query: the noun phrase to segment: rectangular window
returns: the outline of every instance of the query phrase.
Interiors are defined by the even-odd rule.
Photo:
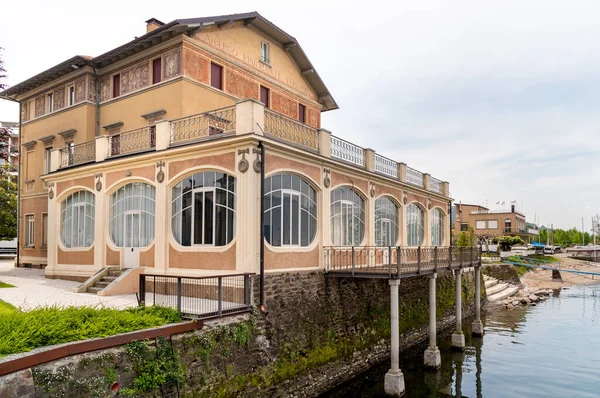
[[[51,153],[52,147],[46,147],[45,150],[45,172],[46,174],[50,172],[51,170]]]
[[[267,88],[263,86],[260,86],[260,100],[265,106],[265,108],[269,108],[270,90]]]
[[[152,65],[153,75],[153,79],[152,83],[155,84],[160,82],[161,80],[161,58],[156,58],[158,59],[153,60]]]
[[[48,214],[46,213],[42,213],[42,248],[47,248],[48,244]]]
[[[489,221],[488,222],[488,228],[491,229],[497,229],[498,227],[498,220],[491,220]]]
[[[26,215],[25,221],[25,246],[28,247],[34,247],[34,215]]]
[[[75,101],[75,93],[74,86],[69,86],[68,89],[68,105],[70,106],[74,105]]]
[[[260,54],[260,58],[261,62],[268,64],[269,64],[270,54],[270,48],[269,43],[265,42],[266,41],[261,41]]]
[[[66,145],[65,146],[68,150],[67,152],[69,157],[68,160],[68,165],[72,165],[73,164],[74,152],[74,143],[72,142],[68,142],[64,144]]]
[[[298,117],[300,119],[298,119],[301,123],[305,123],[306,107],[305,105],[299,104]]]
[[[482,221],[476,221],[476,229],[485,229],[486,227],[486,221],[484,220],[480,220]]]
[[[211,86],[220,90],[222,90],[222,74],[223,68],[219,65],[211,62]]]
[[[461,231],[468,231],[469,225],[466,223],[461,223]]]
[[[120,74],[116,74],[118,75],[113,76],[113,98],[121,96],[120,95]]]
[[[47,95],[47,112],[49,113],[53,112],[53,94],[51,93]]]

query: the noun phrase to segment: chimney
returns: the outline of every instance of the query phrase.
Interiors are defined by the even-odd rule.
[[[150,20],[145,21],[147,25],[147,32],[145,33],[148,33],[166,24],[164,24],[164,23],[155,18],[148,19]]]
[[[515,205],[513,205],[515,204],[511,205],[511,212],[514,213],[515,213]]]

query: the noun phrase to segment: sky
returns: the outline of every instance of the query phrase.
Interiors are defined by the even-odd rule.
[[[529,221],[557,228],[581,227],[583,217],[586,231],[590,229],[592,216],[600,213],[600,140],[597,135],[600,124],[600,26],[598,19],[600,4],[596,1],[519,0],[487,1],[373,1],[365,2],[306,0],[298,8],[290,2],[229,0],[221,2],[177,1],[166,7],[164,1],[104,1],[92,9],[80,1],[31,1],[3,6],[0,28],[0,43],[9,77],[6,82],[11,86],[75,55],[99,55],[145,33],[145,20],[154,17],[166,23],[174,19],[257,11],[297,39],[341,108],[322,115],[322,127],[339,136],[450,183],[451,196],[458,202],[486,205],[491,209],[509,208],[513,200]],[[0,120],[18,121],[18,106],[0,100]]]

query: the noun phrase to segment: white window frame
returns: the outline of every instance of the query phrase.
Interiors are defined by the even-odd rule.
[[[339,202],[341,206],[340,217],[339,221],[340,225],[340,231],[345,231],[343,220],[344,209],[350,208],[346,218],[351,220],[352,225],[354,223],[354,219],[357,218],[360,220],[360,209],[355,209],[357,205],[354,201],[342,199]],[[349,245],[347,242],[355,242],[354,235],[354,228],[351,229],[351,237],[352,238],[348,239],[349,235],[346,235],[345,244],[343,238],[341,246],[357,246],[361,244],[362,240],[356,245],[352,244]],[[355,210],[357,210],[359,214],[355,214]],[[363,241],[365,235],[363,232]],[[342,238],[342,236],[339,237]]]
[[[399,206],[392,200],[389,197],[383,196],[375,199],[375,241],[376,245],[380,247],[384,247],[395,246],[399,240],[400,231],[398,219],[399,213]],[[388,245],[379,245],[380,241],[378,241],[377,234],[378,228],[382,233],[384,223],[390,223],[390,230],[395,236],[395,240]],[[387,204],[387,202],[383,202],[384,199],[389,201],[394,207],[395,215],[394,219],[385,216],[378,218],[378,205],[381,205],[383,203]],[[385,205],[381,206],[385,208]]]
[[[73,106],[75,103],[75,90],[74,85],[71,85],[67,87],[67,102],[68,106]]]
[[[477,220],[475,223],[476,229],[479,230],[486,229],[486,221],[484,220]]]
[[[46,147],[44,148],[45,160],[45,174],[48,174],[51,170],[51,150],[54,148],[50,147]]]
[[[498,220],[489,220],[488,223],[488,229],[497,229],[498,227]],[[495,226],[492,225],[492,223],[495,223]]]
[[[26,223],[25,221],[26,226],[25,233],[25,247],[32,248],[34,247],[35,241],[34,237],[35,225],[35,215],[33,214],[26,214],[25,217]]]
[[[409,247],[418,247],[422,246],[425,241],[425,217],[426,213],[424,209],[420,206],[414,202],[408,205],[406,213],[407,217],[406,223],[407,233],[407,243]],[[416,235],[411,232],[409,227],[412,223],[412,221],[415,221],[416,229]],[[420,242],[415,245],[411,245],[411,242],[408,242],[414,237],[418,242],[419,240],[419,234],[421,234]],[[411,206],[413,206],[419,211],[414,214],[411,211]]]
[[[440,208],[435,208],[431,210],[430,215],[431,242],[432,246],[441,246],[444,244],[445,232],[445,215]],[[440,234],[438,235],[439,240],[438,244],[435,244],[434,239],[436,234]]]
[[[110,194],[108,205],[108,229],[109,239],[112,245],[119,248],[131,248],[132,246],[125,246],[126,240],[125,236],[126,214],[140,213],[140,220],[138,246],[133,246],[137,248],[146,248],[152,246],[156,239],[156,187],[149,183],[138,181],[132,181],[120,186]],[[135,198],[139,198],[139,208],[124,210],[118,206],[125,206],[116,202],[129,198],[135,203]],[[142,231],[142,217],[147,216],[148,226],[154,225],[152,231]],[[150,200],[153,204],[152,212],[148,209],[144,209],[140,202],[145,199]],[[132,184],[131,192],[129,195],[119,198],[118,192],[122,189],[126,192],[126,187]],[[115,235],[119,231],[123,232],[121,244],[115,241]],[[135,184],[140,184],[144,188],[137,193],[133,192]],[[118,225],[118,216],[122,214],[123,218],[123,226]],[[144,195],[148,186],[150,191],[154,195]],[[148,244],[142,245],[142,241]]]
[[[216,246],[214,242],[216,237],[216,187],[203,187],[201,188],[196,188],[191,190],[192,194],[191,199],[191,247],[214,247]],[[206,192],[212,192],[213,196],[212,213],[212,231],[213,243],[209,244],[205,243],[205,233],[206,229],[204,228],[206,220],[205,219],[205,204]],[[203,205],[202,212],[203,210],[202,219],[202,243],[195,243],[194,236],[195,238],[195,197],[196,193],[203,193],[203,199],[202,203]],[[227,230],[226,235],[227,237]]]
[[[260,61],[265,64],[270,65],[270,43],[264,40],[261,40],[260,53]]]
[[[141,242],[142,233],[141,228],[141,224],[142,210],[129,210],[124,212],[123,211],[123,216],[124,220],[123,225],[123,247],[126,248],[137,247],[141,247],[138,242]],[[134,232],[132,227],[132,235],[130,241],[131,245],[126,245],[127,239],[128,239],[127,234],[127,215],[137,215],[139,216],[137,236],[138,245],[133,245],[134,237]],[[132,219],[133,222],[133,216]]]
[[[54,110],[54,102],[53,93],[47,93],[46,96],[46,107],[47,113],[52,113]]]

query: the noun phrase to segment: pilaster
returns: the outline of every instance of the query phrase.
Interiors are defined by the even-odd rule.
[[[236,135],[250,134],[262,135],[265,127],[265,109],[264,104],[252,99],[247,99],[241,101],[236,104]]]

